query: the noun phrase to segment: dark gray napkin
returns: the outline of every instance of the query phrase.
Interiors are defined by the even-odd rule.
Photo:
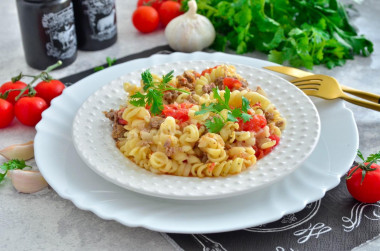
[[[353,199],[347,190],[345,183],[345,178],[342,178],[339,186],[329,191],[322,199],[307,205],[302,211],[292,214],[286,215],[281,219],[275,222],[266,224],[237,231],[212,234],[168,234],[179,246],[185,250],[274,250],[278,251],[309,250],[349,250],[379,235],[380,231],[380,203],[369,204],[361,203]]]

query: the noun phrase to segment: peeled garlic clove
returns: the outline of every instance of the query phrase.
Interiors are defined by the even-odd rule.
[[[48,184],[39,171],[29,170],[27,170],[29,171],[16,169],[17,170],[10,170],[8,173],[12,181],[12,183],[15,188],[18,192],[25,193],[34,193],[39,191],[43,189],[48,186]]]
[[[33,158],[34,156],[34,152],[33,141],[29,141],[29,142],[22,144],[17,144],[9,146],[1,150],[0,149],[0,154],[9,160],[11,159],[28,160]]]

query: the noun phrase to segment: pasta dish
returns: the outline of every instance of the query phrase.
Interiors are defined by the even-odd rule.
[[[142,73],[140,86],[129,83],[124,83],[124,90],[129,94],[125,104],[116,109],[105,112],[105,116],[111,120],[113,128],[112,135],[120,152],[139,166],[154,173],[198,177],[213,177],[226,176],[240,173],[255,164],[260,159],[271,152],[280,143],[281,133],[285,127],[285,120],[260,86],[250,89],[246,80],[237,72],[235,67],[231,65],[218,65],[200,72],[188,70],[175,77],[172,71],[162,76],[156,75],[147,70]]]

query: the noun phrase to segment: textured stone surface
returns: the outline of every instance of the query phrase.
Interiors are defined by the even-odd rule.
[[[129,228],[113,221],[102,220],[90,212],[80,210],[69,201],[62,199],[50,188],[32,195],[19,194],[14,189],[9,180],[0,184],[0,250],[7,250],[166,250],[175,249],[159,233],[140,228]],[[356,88],[380,94],[380,36],[378,32],[380,21],[380,3],[376,0],[364,0],[361,5],[355,5],[359,11],[359,15],[353,19],[353,23],[360,28],[360,34],[364,34],[374,43],[375,51],[369,58],[357,57],[344,66],[329,70],[323,67],[315,67],[314,72],[331,75],[343,84]],[[77,59],[72,65],[54,72],[54,76],[58,78],[103,64],[107,56],[118,58],[157,46],[167,44],[162,29],[147,35],[138,33],[131,24],[131,16],[136,1],[116,0],[118,27],[118,40],[116,44],[102,51],[90,52],[79,51]],[[0,35],[2,39],[0,45],[0,81],[4,82],[20,72],[29,73],[38,73],[27,65],[24,58],[15,0],[1,0],[0,5],[0,18],[1,24]],[[366,155],[380,150],[380,113],[353,105],[347,104],[354,114],[358,127],[360,139],[360,149]],[[34,138],[35,130],[21,125],[15,120],[9,128],[0,130],[0,149],[8,145],[29,141]],[[363,244],[357,250],[375,250],[379,245],[379,237],[371,242]],[[257,53],[252,53],[247,56],[265,59],[267,56]],[[0,164],[6,160],[0,157]]]

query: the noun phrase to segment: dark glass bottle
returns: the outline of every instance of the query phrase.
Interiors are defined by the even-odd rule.
[[[100,50],[108,47],[112,45],[116,42],[117,38],[116,13],[115,4],[115,0],[74,0],[74,9],[78,43],[78,49],[89,51]]]
[[[27,62],[31,67],[39,69],[44,69],[60,60],[63,62],[62,66],[66,66],[75,61],[77,54],[77,40],[76,36],[73,6],[71,0],[17,0],[17,6],[21,32],[25,56]]]

